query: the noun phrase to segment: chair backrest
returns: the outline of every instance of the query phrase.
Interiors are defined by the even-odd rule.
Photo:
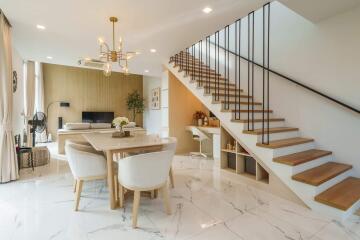
[[[190,130],[192,133],[194,139],[202,141],[208,139],[209,137],[198,128],[193,126],[190,129]]]
[[[136,155],[127,157],[123,159],[119,159],[118,164],[119,182],[125,187],[132,190],[150,190],[160,186],[166,183],[168,176],[173,156],[173,151],[161,151],[159,152],[154,152],[143,154]]]
[[[66,141],[65,147],[66,155],[71,171],[75,178],[86,178],[106,175],[106,160],[104,156],[92,151],[90,147]]]

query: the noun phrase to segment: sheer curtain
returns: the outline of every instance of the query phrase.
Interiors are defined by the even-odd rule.
[[[12,130],[12,109],[13,105],[12,94],[12,60],[11,31],[10,26],[2,12],[0,10],[0,182],[3,183],[18,179],[18,167],[14,142],[14,138]]]
[[[44,86],[42,68],[42,63],[38,62],[35,62],[35,112],[45,112],[44,105]],[[45,131],[41,133],[36,133],[36,143],[42,142],[46,142],[47,140],[46,132]]]
[[[26,123],[30,120],[31,120],[34,114],[35,98],[35,63],[32,61],[27,61],[26,66],[26,70],[24,74],[25,100],[25,112],[26,126],[26,131],[27,139],[26,144],[28,147],[32,146],[32,137],[30,133],[30,128],[32,127]]]

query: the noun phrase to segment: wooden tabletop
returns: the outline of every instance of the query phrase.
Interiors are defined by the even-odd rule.
[[[165,145],[171,143],[170,139],[164,138],[160,138],[157,134],[147,135],[139,135],[123,138],[113,138],[111,133],[89,133],[83,134],[84,138],[98,151],[118,150],[136,148],[143,147],[158,146]]]

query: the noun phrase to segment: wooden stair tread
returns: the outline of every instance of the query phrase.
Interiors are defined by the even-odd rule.
[[[279,148],[292,146],[307,143],[312,142],[315,140],[308,138],[294,137],[296,138],[291,138],[278,140],[270,141],[269,144],[257,143],[257,146],[266,148],[275,149]]]
[[[325,191],[315,196],[315,200],[321,203],[340,209],[345,211],[351,207],[355,203],[360,199],[360,178],[348,177],[348,178],[337,184],[331,187]]]
[[[212,95],[214,98],[218,95],[220,97],[224,97],[227,95],[224,93],[212,93]],[[239,95],[230,93],[228,96],[231,97],[236,97]],[[252,96],[246,95],[240,95],[240,97],[252,98]]]
[[[243,119],[233,119],[230,121],[234,122],[245,123],[251,122],[253,120]],[[285,121],[285,119],[283,118],[270,118],[269,121],[272,122]],[[254,119],[255,124],[256,123],[264,121],[261,119]],[[267,121],[267,119],[264,120]]]
[[[333,153],[330,151],[315,149],[305,151],[296,153],[283,156],[274,158],[273,161],[276,162],[292,166],[294,166],[308,162],[328,155],[330,155]]]
[[[278,127],[276,128],[269,128],[269,133],[276,133],[285,132],[296,131],[300,130],[298,128],[284,127]],[[262,129],[255,129],[254,131],[246,130],[243,131],[243,133],[253,135],[261,135],[262,133]],[[267,129],[266,128],[264,129],[265,133],[267,133]]]
[[[248,102],[240,101],[241,102],[232,100],[228,101],[224,100],[219,100],[221,101],[214,101],[211,103],[215,104],[219,104],[219,103],[223,104],[230,103],[228,104],[233,104],[240,103],[242,105],[248,105]],[[258,102],[253,102],[255,103],[249,102],[250,105],[262,105],[262,103]]]
[[[266,112],[273,113],[273,110],[261,110],[253,109],[255,110],[250,109],[250,110],[245,109],[245,110],[240,109],[234,110],[236,109],[226,110],[224,108],[224,111],[238,112],[242,113],[247,112],[262,113],[263,112],[268,113]]]
[[[328,162],[319,166],[305,171],[292,176],[292,179],[298,181],[309,184],[314,186],[318,186],[323,183],[352,168],[352,166],[351,165],[334,162]]]

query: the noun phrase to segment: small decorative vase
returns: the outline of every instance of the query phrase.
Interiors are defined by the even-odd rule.
[[[203,119],[199,118],[201,119],[196,120],[198,121],[198,126],[202,126],[203,124]]]

